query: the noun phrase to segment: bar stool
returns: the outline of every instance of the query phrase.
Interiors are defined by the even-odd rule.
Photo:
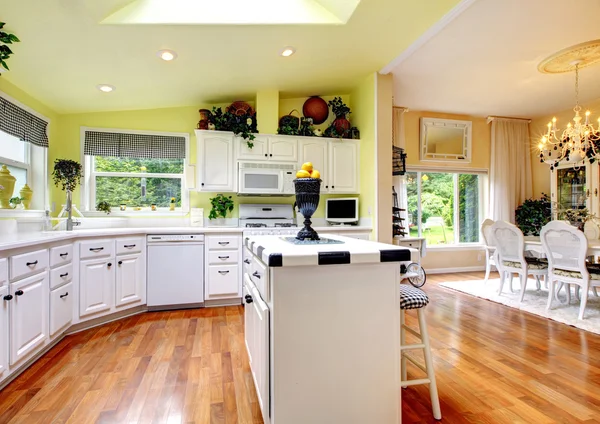
[[[429,388],[433,415],[436,420],[440,420],[442,418],[431,352],[424,311],[425,307],[429,302],[428,295],[421,290],[406,284],[400,284],[401,333],[401,387],[405,388],[409,386],[423,384],[429,384]],[[426,373],[427,378],[408,380],[407,375],[407,360],[411,361],[414,365]],[[416,308],[417,312],[419,325],[419,332],[405,324],[405,311]],[[424,354],[425,366],[422,365],[409,355],[405,354],[407,350],[422,349]],[[412,344],[406,344],[406,331],[420,339],[420,343]]]

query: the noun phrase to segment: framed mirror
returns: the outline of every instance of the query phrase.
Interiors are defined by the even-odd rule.
[[[471,163],[471,151],[472,121],[467,121],[432,118],[421,118],[420,145],[420,160],[425,161],[435,161],[454,162]]]

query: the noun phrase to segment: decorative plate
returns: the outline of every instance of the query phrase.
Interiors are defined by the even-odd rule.
[[[233,114],[237,116],[242,116],[246,114],[254,115],[254,111],[252,107],[247,103],[242,101],[234,101],[227,109],[228,111]]]

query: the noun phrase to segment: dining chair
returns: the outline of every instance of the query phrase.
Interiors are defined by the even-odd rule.
[[[491,267],[496,265],[495,260],[495,255],[496,249],[493,238],[491,232],[494,221],[490,219],[485,219],[481,225],[481,232],[482,240],[484,244],[484,248],[486,252],[486,274],[485,272],[484,284],[488,281],[491,269]]]
[[[583,319],[590,288],[596,292],[596,287],[600,287],[600,268],[592,266],[586,261],[588,249],[588,241],[584,233],[578,229],[564,222],[552,221],[543,227],[540,234],[542,245],[547,254],[550,285],[549,295],[546,309],[550,310],[552,306],[552,301],[555,296],[556,288],[556,283],[565,284],[567,288],[567,302],[570,302],[570,285],[572,284],[581,289],[579,314],[578,319]]]
[[[546,281],[548,266],[545,260],[532,257],[525,257],[524,252],[524,237],[522,232],[519,228],[512,224],[504,221],[496,221],[492,226],[492,234],[496,247],[497,266],[500,272],[500,282],[498,294],[502,294],[502,288],[508,275],[510,278],[510,288],[512,292],[512,280],[514,274],[519,274],[521,285],[520,302],[523,301],[526,288],[528,274],[535,277],[538,291],[541,289],[540,276]]]

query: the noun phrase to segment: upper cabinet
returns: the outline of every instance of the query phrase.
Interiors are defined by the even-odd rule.
[[[330,185],[329,178],[329,143],[322,141],[324,140],[316,139],[306,138],[299,141],[299,164],[302,164],[306,162],[311,162],[314,168],[320,172],[322,181],[321,192],[329,192]]]
[[[196,131],[197,141],[197,190],[209,192],[234,192],[236,188],[235,183],[234,142],[234,135],[228,132],[206,131]]]
[[[329,170],[328,168],[329,179],[328,183],[329,189],[328,193],[359,193],[359,145],[357,141],[351,140],[345,140],[343,141],[330,141],[329,146]]]
[[[298,162],[298,140],[287,136],[262,136],[258,135],[255,140],[251,141],[254,145],[253,148],[249,148],[245,139],[238,139],[238,149],[237,160],[247,160],[285,162]]]

